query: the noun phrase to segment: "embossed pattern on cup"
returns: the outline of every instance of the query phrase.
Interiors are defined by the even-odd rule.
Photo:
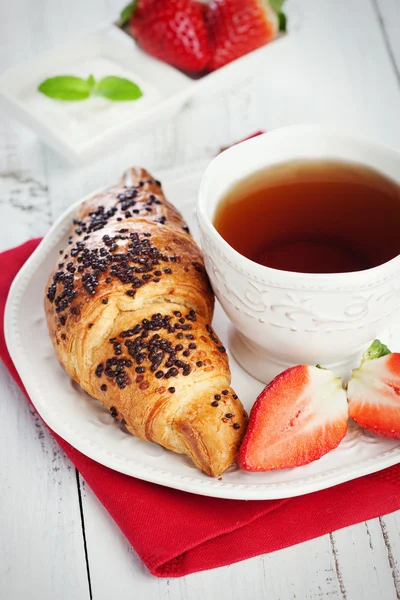
[[[356,364],[362,351],[373,338],[380,335],[400,310],[400,255],[380,266],[358,272],[334,274],[303,274],[276,270],[258,264],[239,254],[218,234],[212,223],[216,207],[227,190],[238,181],[254,172],[267,166],[293,159],[336,159],[356,162],[374,168],[400,184],[400,154],[389,148],[361,140],[353,139],[331,129],[314,126],[296,126],[277,130],[233,147],[214,159],[203,177],[198,199],[198,218],[201,238],[208,273],[217,297],[238,333],[232,337],[232,351],[240,363],[255,377],[266,382],[289,365],[304,363],[332,366],[343,375],[347,368]]]

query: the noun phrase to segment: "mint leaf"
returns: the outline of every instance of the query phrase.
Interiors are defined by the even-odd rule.
[[[128,5],[124,7],[120,14],[119,25],[123,26],[128,23],[135,9],[136,2],[132,0]]]
[[[386,345],[382,343],[376,338],[372,343],[370,347],[366,350],[363,356],[363,360],[371,360],[376,359],[391,353],[391,352]]]
[[[104,97],[114,101],[130,101],[139,99],[143,95],[141,89],[133,82],[124,78],[113,76],[109,76],[100,80],[96,85],[93,91],[95,95]]]
[[[51,98],[64,101],[80,101],[90,97],[91,87],[90,77],[88,80],[73,76],[65,75],[46,79],[38,87],[38,91]]]
[[[94,78],[92,74],[86,80],[88,85],[90,89],[91,92],[96,83]]]
[[[127,79],[115,76],[108,76],[96,82],[92,74],[86,80],[75,76],[58,76],[47,79],[38,86],[38,90],[45,95],[51,98],[64,101],[80,101],[88,98],[92,95],[104,97],[112,101],[129,101],[136,100],[143,95],[141,89],[133,82]]]
[[[285,14],[286,13],[280,12],[278,13],[279,31],[284,32],[288,31],[287,30],[287,18]]]

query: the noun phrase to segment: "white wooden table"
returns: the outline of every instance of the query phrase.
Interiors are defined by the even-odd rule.
[[[219,569],[170,580],[152,578],[122,534],[68,461],[0,364],[0,599],[5,600],[35,599],[48,600],[170,599],[199,600],[214,598],[286,600],[291,599],[393,600],[400,597],[400,513],[372,520],[278,552]],[[26,129],[0,113],[0,249],[11,247],[33,236],[43,235],[56,216],[71,202],[101,185],[113,183],[123,168],[136,163],[155,171],[214,155],[218,149],[258,130],[299,122],[331,122],[400,148],[400,0],[287,0],[290,28],[298,37],[298,49],[290,61],[277,66],[272,79],[267,72],[245,80],[241,86],[222,95],[199,98],[189,104],[175,120],[96,163],[77,169],[70,168]],[[115,19],[123,0],[0,0],[0,71],[50,47],[62,39],[88,32],[96,25]]]

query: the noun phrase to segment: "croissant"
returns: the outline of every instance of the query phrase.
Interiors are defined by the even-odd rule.
[[[234,463],[247,425],[247,414],[230,384],[231,377],[225,348],[211,327],[214,298],[205,269],[202,255],[179,212],[165,199],[160,183],[142,168],[132,168],[125,173],[119,185],[95,195],[82,204],[73,224],[66,249],[60,250],[60,257],[46,287],[45,309],[50,336],[59,360],[69,375],[90,395],[100,401],[129,432],[141,439],[155,442],[168,449],[189,456],[197,467],[210,476],[218,476]]]

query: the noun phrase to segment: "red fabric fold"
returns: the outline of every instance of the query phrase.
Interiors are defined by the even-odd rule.
[[[161,577],[175,577],[232,563],[299,543],[356,523],[392,512],[400,508],[400,469],[398,465],[377,473],[332,488],[296,498],[271,501],[241,501],[210,498],[182,492],[129,477],[101,465],[85,456],[52,431],[54,437],[122,531],[152,574]],[[40,240],[33,240],[0,254],[0,310],[3,317],[8,290],[17,272],[37,246]],[[6,348],[3,321],[1,317],[0,355],[11,375],[21,388],[26,393]]]

